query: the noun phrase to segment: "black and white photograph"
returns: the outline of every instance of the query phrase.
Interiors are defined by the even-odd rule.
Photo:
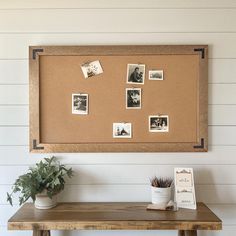
[[[88,113],[88,94],[72,94],[72,114],[74,114],[87,115]]]
[[[145,76],[145,65],[143,64],[128,64],[127,67],[127,83],[134,84],[144,84]]]
[[[141,88],[126,88],[126,109],[141,109]]]
[[[169,119],[168,115],[160,115],[162,116],[155,115],[157,116],[152,115],[154,116],[149,116],[149,132],[169,132]]]
[[[132,124],[130,123],[113,123],[113,138],[131,138],[132,136]]]
[[[101,65],[99,61],[97,59],[96,61],[84,63],[81,67],[84,77],[87,78],[95,76],[100,74],[103,73],[103,70]]]
[[[149,70],[149,80],[164,80],[163,74],[163,70]]]

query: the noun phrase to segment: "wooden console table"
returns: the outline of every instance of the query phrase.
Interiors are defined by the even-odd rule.
[[[50,236],[50,230],[178,230],[178,236],[197,236],[197,230],[222,230],[222,221],[203,203],[197,203],[197,210],[181,209],[177,212],[165,211],[158,211],[146,210],[147,203],[59,203],[56,207],[49,210],[37,210],[32,203],[26,203],[8,220],[8,230],[33,230],[33,236]]]

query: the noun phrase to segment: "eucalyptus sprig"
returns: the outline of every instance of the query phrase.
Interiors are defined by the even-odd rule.
[[[45,191],[47,195],[51,198],[63,190],[65,185],[65,177],[72,178],[73,174],[72,168],[67,169],[65,165],[60,164],[60,162],[54,156],[50,158],[44,158],[44,160],[37,163],[35,167],[30,167],[27,173],[18,177],[12,187],[12,192],[7,194],[7,201],[13,206],[12,196],[18,192],[20,193],[19,200],[19,205],[21,205],[25,202],[30,198],[35,202],[36,195]]]

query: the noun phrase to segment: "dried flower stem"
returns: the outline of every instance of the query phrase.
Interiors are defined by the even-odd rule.
[[[171,178],[165,178],[161,177],[159,178],[155,176],[152,178],[150,178],[150,180],[151,186],[155,187],[164,188],[170,187],[173,181],[173,179]]]

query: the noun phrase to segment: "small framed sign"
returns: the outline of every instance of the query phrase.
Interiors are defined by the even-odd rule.
[[[191,168],[175,168],[174,170],[175,184],[175,198],[178,207],[183,208],[196,209],[196,205],[195,190],[194,184],[193,169]]]

